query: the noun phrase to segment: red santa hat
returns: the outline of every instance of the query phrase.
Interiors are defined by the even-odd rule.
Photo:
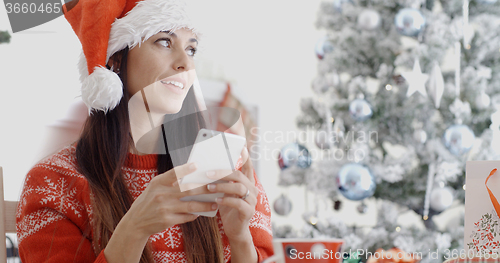
[[[83,51],[78,64],[82,86],[82,99],[89,109],[89,113],[93,109],[106,112],[115,108],[121,100],[123,93],[123,85],[118,75],[105,67],[109,59],[114,53],[127,47],[132,48],[161,31],[174,30],[181,28],[191,29],[195,34],[199,34],[194,28],[187,14],[186,5],[183,1],[176,0],[74,0],[63,6],[64,15],[72,27],[81,42]]]

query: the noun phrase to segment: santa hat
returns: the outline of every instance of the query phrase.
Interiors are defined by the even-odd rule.
[[[106,112],[115,108],[121,100],[123,93],[123,85],[118,75],[111,70],[106,69],[106,65],[109,59],[114,53],[127,47],[132,48],[138,44],[161,31],[174,30],[181,28],[188,28],[198,35],[187,15],[185,2],[178,0],[74,0],[63,6],[64,15],[77,35],[82,45],[83,52],[78,63],[82,85],[82,99],[89,109],[89,113],[93,109]]]

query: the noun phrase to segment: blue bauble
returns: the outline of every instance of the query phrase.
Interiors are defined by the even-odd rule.
[[[316,44],[315,48],[315,52],[317,56],[319,59],[323,59],[326,54],[332,52],[334,48],[332,43],[329,40],[327,36],[324,36],[320,38]]]
[[[296,166],[304,169],[310,167],[312,160],[311,156],[307,148],[297,143],[289,143],[282,148],[279,154],[278,161],[279,166],[283,170],[292,166]]]
[[[405,36],[416,36],[424,29],[426,22],[425,18],[419,10],[411,8],[404,8],[399,11],[396,15],[394,21],[397,32]]]
[[[370,105],[366,100],[362,99],[355,99],[350,103],[349,108],[349,112],[352,118],[357,121],[363,121],[370,118],[373,114],[373,111]]]
[[[334,0],[333,5],[335,9],[338,13],[342,13],[342,7],[344,3],[348,3],[352,4],[353,3],[352,0]]]
[[[375,179],[371,172],[366,167],[359,164],[353,163],[349,163],[342,166],[337,176],[336,180],[339,191],[344,197],[350,200],[360,200],[364,199],[373,195],[375,191],[376,185]]]
[[[468,126],[461,124],[456,124],[449,127],[445,132],[443,138],[444,144],[448,150],[456,156],[460,156],[468,152],[473,147],[475,136],[472,130]]]

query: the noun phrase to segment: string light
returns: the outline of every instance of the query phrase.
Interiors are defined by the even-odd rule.
[[[471,49],[471,45],[469,44],[467,45],[466,46],[465,48],[468,50]]]
[[[463,188],[463,190],[466,190],[466,185],[464,183]]]
[[[389,84],[388,83],[385,87],[387,91],[388,89],[388,91],[392,90],[393,87]]]
[[[331,116],[330,122],[334,123],[332,122],[334,122],[334,118],[332,117]]]
[[[398,226],[399,227],[396,227],[395,231],[398,232],[402,231],[400,230],[402,229]]]
[[[316,225],[318,220],[315,216],[311,216],[309,219],[309,223],[312,225]]]
[[[426,214],[423,218],[423,220],[428,220],[428,216]]]

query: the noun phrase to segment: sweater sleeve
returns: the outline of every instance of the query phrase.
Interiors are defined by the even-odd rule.
[[[88,195],[88,185],[85,179],[70,170],[46,165],[46,166],[35,166],[27,175],[18,207],[16,218],[16,223],[20,257],[23,263],[38,262],[94,262],[105,263],[106,260],[102,251],[96,256],[93,249],[89,230],[89,207],[85,201],[90,201]]]
[[[273,255],[273,249],[272,238],[273,240],[271,225],[271,212],[269,202],[266,194],[263,187],[254,170],[255,185],[259,191],[257,198],[257,202],[256,209],[254,216],[250,219],[250,230],[252,234],[254,245],[256,249],[258,257],[258,262],[261,262],[265,259]]]

